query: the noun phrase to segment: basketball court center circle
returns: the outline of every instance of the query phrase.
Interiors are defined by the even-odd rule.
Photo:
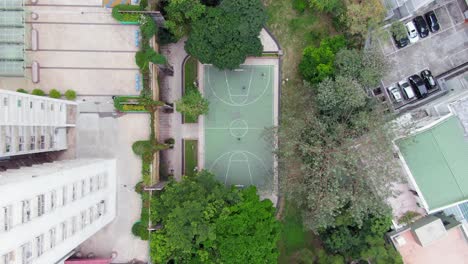
[[[247,123],[248,122],[242,119],[236,119],[232,121],[229,126],[230,135],[236,138],[241,138],[245,136],[248,132],[249,128]]]

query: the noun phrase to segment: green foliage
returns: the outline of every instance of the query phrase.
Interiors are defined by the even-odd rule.
[[[192,24],[192,29],[185,47],[187,52],[196,58],[201,62],[207,64],[212,64],[218,68],[223,69],[234,69],[244,62],[247,56],[260,56],[263,50],[261,42],[258,36],[266,20],[266,14],[263,6],[260,0],[224,0],[218,7],[207,9],[207,14],[196,21]]]
[[[308,5],[307,0],[293,0],[292,3],[292,5],[293,9],[294,9],[300,13],[303,13]]]
[[[166,28],[160,28],[158,31],[157,38],[158,36],[158,43],[161,45],[166,45],[171,43],[175,43],[179,40]]]
[[[164,64],[167,62],[165,57],[157,52],[149,46],[143,50],[139,51],[135,54],[135,57],[136,63],[142,72],[146,72],[149,71],[149,64],[150,62],[154,64]]]
[[[61,94],[58,90],[54,89],[53,89],[49,91],[49,97],[57,99],[61,98],[62,95]]]
[[[148,0],[140,0],[139,6],[141,10],[144,10],[147,6],[148,8]]]
[[[333,13],[337,12],[339,9],[343,9],[344,5],[343,0],[309,0],[311,6],[320,12]]]
[[[348,32],[354,35],[358,35],[363,38],[365,38],[369,29],[376,28],[383,19],[386,13],[386,9],[383,5],[382,0],[368,0],[364,1],[353,1],[347,4],[346,11],[346,22],[348,26]]]
[[[344,264],[346,263],[343,256],[339,255],[330,255],[326,253],[323,249],[320,249],[318,253],[318,258],[317,263],[320,264]]]
[[[70,89],[66,91],[65,94],[64,93],[66,99],[69,100],[75,100],[76,98],[76,92],[73,90]]]
[[[334,36],[336,37],[327,38],[322,40],[319,47],[310,46],[305,48],[303,52],[303,57],[299,65],[299,69],[304,79],[312,83],[318,83],[328,77],[332,77],[334,74],[334,65],[335,55],[338,50],[346,46],[346,41],[343,36]]]
[[[145,15],[144,17],[143,15],[140,21],[140,29],[143,39],[143,41],[147,41],[148,40],[158,33],[157,25],[156,24],[152,18],[149,15]]]
[[[46,95],[44,91],[40,89],[33,89],[31,94],[33,95],[40,96],[44,96]]]
[[[113,18],[119,21],[124,22],[139,22],[140,16],[140,14],[136,13],[122,13],[119,11],[140,11],[142,10],[140,6],[134,5],[116,5],[118,6],[114,6],[112,10],[112,14]]]
[[[133,143],[132,148],[133,152],[137,155],[144,156],[148,154],[151,154],[161,150],[167,149],[169,146],[165,144],[161,144],[157,143],[147,140],[140,140],[142,141],[137,141]]]
[[[176,39],[179,39],[184,36],[187,35],[190,29],[190,24],[202,17],[206,11],[206,6],[201,3],[200,4],[200,0],[171,0],[165,9],[167,16],[166,26]]]
[[[274,263],[278,256],[276,244],[279,232],[279,225],[274,216],[274,208],[269,200],[260,201],[254,186],[241,190],[226,187],[214,179],[213,175],[205,170],[192,177],[184,177],[181,182],[172,182],[166,186],[165,190],[158,201],[151,210],[151,218],[153,222],[162,224],[164,228],[151,234],[151,240],[150,244],[152,260],[156,263],[166,263],[170,261],[186,263]]]
[[[398,220],[398,223],[406,225],[412,223],[416,218],[420,216],[421,215],[417,212],[413,211],[407,211],[406,213],[401,216]]]
[[[143,240],[148,240],[149,236],[149,232],[146,226],[141,222],[139,221],[135,223],[134,224],[132,227],[132,234],[135,236],[139,237]]]
[[[398,40],[402,39],[407,37],[407,32],[404,24],[400,21],[396,21],[391,24],[390,31],[394,37]]]
[[[181,113],[187,116],[191,117],[196,118],[201,115],[208,113],[209,109],[209,103],[207,99],[203,98],[201,94],[195,86],[191,88],[186,90],[185,94],[181,99],[176,102],[176,110]]]
[[[28,94],[29,92],[27,90],[20,88],[16,90],[18,91],[16,92]]]
[[[371,49],[363,51],[342,49],[337,53],[335,61],[335,67],[338,75],[340,75],[355,79],[357,81],[366,88],[372,88],[378,86],[381,79],[383,78],[384,74],[388,68],[388,64],[382,53],[374,49]]]

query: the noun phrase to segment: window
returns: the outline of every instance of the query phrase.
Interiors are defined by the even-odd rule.
[[[51,211],[52,211],[56,208],[57,202],[57,197],[56,192],[57,191],[53,190],[50,195],[50,200],[51,198],[50,203],[51,201],[50,206]]]
[[[11,264],[15,263],[15,255],[13,251],[11,252],[10,252],[6,254],[5,254],[1,257],[0,262],[2,264]]]
[[[81,182],[81,197],[84,197],[85,196],[86,186],[86,182],[87,181],[83,180]]]
[[[42,216],[44,214],[45,210],[44,211],[45,207],[45,199],[44,195],[38,195],[37,198],[37,204],[38,208],[37,206],[38,211],[37,212],[37,216]]]
[[[19,140],[18,149],[19,151],[23,151],[24,149],[24,136],[19,136]]]
[[[42,135],[40,137],[40,149],[44,149],[45,147],[45,137],[46,136]]]
[[[24,200],[26,201],[22,201],[22,223],[25,223],[30,221],[31,217],[30,202],[29,200]]]
[[[67,238],[67,224],[66,222],[62,222],[61,225],[61,241],[65,241]]]
[[[94,190],[94,177],[90,177],[89,182],[89,191],[91,194]]]
[[[73,217],[72,218],[72,235],[74,235],[76,233],[77,229],[77,217],[75,216]]]
[[[18,99],[17,102],[17,106],[20,107],[22,106],[22,102],[21,99]]]
[[[31,264],[32,262],[32,247],[30,242],[29,242],[25,244],[21,247],[22,257],[22,264]]]
[[[45,108],[44,102],[41,102],[41,110],[44,110]]]
[[[63,104],[60,104],[59,108],[60,112],[63,112]]]
[[[87,222],[86,215],[86,211],[82,211],[81,214],[81,229],[84,229],[86,226]]]
[[[2,207],[0,213],[0,223],[2,223],[2,225],[0,227],[2,231],[9,231],[11,227],[12,223],[12,210],[11,206],[4,206],[6,207]]]
[[[72,190],[72,201],[75,201],[76,200],[77,192],[77,183],[73,183]]]
[[[7,153],[11,151],[11,138],[10,136],[6,136],[5,139],[5,152]]]
[[[50,249],[54,248],[56,243],[56,231],[55,227],[49,230],[49,243],[50,241],[49,245]]]
[[[34,108],[33,107],[33,103],[34,102],[30,101],[30,109]]]
[[[31,136],[30,139],[30,150],[35,150],[35,136]]]
[[[6,96],[3,100],[3,103],[5,107],[8,106],[8,99]]]
[[[54,112],[54,105],[52,103],[50,107],[52,112],[53,110]]]
[[[91,224],[93,223],[95,219],[94,218],[95,216],[94,211],[94,207],[90,207],[89,210],[89,223]]]
[[[98,207],[99,212],[99,216],[104,215],[106,212],[106,204],[105,200],[101,200],[100,205],[99,203],[100,207],[99,209]]]
[[[102,176],[103,178],[102,174],[98,174],[97,179],[97,188],[99,191],[102,187]]]
[[[35,238],[36,248],[36,257],[40,257],[43,253],[43,251],[44,235],[41,235]]]
[[[67,203],[68,193],[67,186],[63,186],[62,189],[62,206],[65,206]]]
[[[54,135],[50,135],[50,147],[51,149],[55,147],[55,139]]]

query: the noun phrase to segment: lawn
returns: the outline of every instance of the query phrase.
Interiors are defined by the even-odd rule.
[[[198,141],[196,140],[184,140],[184,175],[189,176],[193,176],[195,172],[195,168],[198,167]]]
[[[197,66],[198,62],[195,58],[191,57],[186,61],[186,62],[184,66],[184,93],[188,89],[193,89],[192,83],[193,84],[197,79]],[[184,115],[184,123],[197,123],[198,121],[198,117],[196,117],[188,115]]]

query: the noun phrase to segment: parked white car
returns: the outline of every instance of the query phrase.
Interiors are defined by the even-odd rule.
[[[387,88],[387,89],[389,93],[392,97],[395,102],[401,102],[403,98],[402,97],[400,90],[395,86],[391,86]]]
[[[407,31],[408,37],[410,41],[410,43],[414,43],[418,41],[419,40],[418,31],[416,29],[415,24],[411,21],[410,21],[405,24]]]
[[[407,100],[413,99],[415,96],[413,89],[406,80],[402,80],[404,81],[400,81],[398,84],[400,88],[403,92],[404,96]]]

